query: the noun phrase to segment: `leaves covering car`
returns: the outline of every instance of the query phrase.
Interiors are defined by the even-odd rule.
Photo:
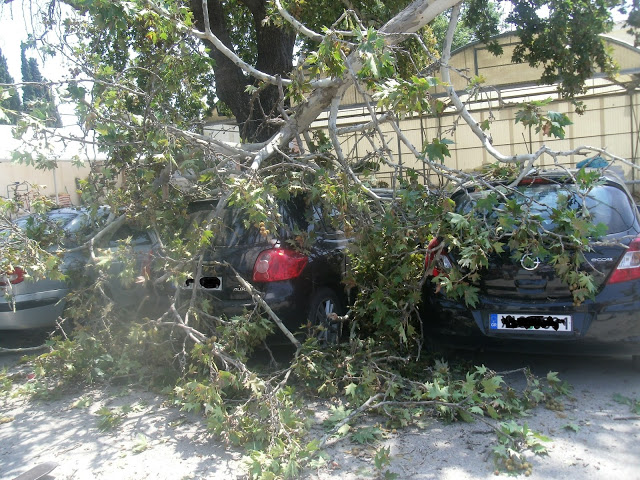
[[[218,324],[232,318],[247,315],[255,320],[253,326],[259,323],[259,318],[277,318],[291,333],[312,333],[324,342],[336,342],[340,335],[341,327],[328,318],[332,313],[343,315],[347,299],[342,281],[346,266],[345,248],[348,243],[343,232],[334,228],[320,205],[313,203],[302,194],[285,199],[277,200],[253,219],[249,210],[238,205],[226,204],[217,213],[218,200],[206,200],[192,205],[195,224],[206,223],[203,253],[193,272],[179,288],[177,305],[179,313],[198,318],[198,327],[214,335]]]
[[[582,169],[578,171],[550,171],[525,177],[517,185],[501,182],[490,184],[488,188],[462,188],[453,194],[454,209],[448,214],[448,233],[432,240],[428,248],[427,265],[433,280],[424,291],[425,324],[432,332],[467,339],[472,346],[487,343],[514,349],[525,348],[522,342],[535,349],[558,348],[558,341],[566,345],[561,348],[583,352],[591,351],[640,354],[640,321],[636,318],[640,307],[640,219],[635,203],[623,180],[612,172]],[[476,235],[461,235],[469,230],[478,231]]]

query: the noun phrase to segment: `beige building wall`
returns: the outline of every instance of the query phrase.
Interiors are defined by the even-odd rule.
[[[29,201],[36,192],[54,199],[62,206],[75,205],[80,205],[80,196],[77,190],[77,179],[86,179],[90,172],[92,164],[100,163],[104,159],[104,155],[99,152],[95,148],[72,142],[64,142],[53,137],[43,144],[49,153],[47,160],[56,163],[56,168],[49,170],[36,169],[33,165],[27,165],[11,161],[16,152],[29,152],[31,148],[20,140],[13,137],[13,127],[9,125],[0,125],[0,196],[4,198],[14,198],[16,194],[26,196],[23,200]],[[61,136],[83,138],[85,133],[71,127],[67,127],[59,130]]]
[[[610,80],[599,75],[589,81],[587,93],[580,98],[587,108],[583,115],[576,114],[571,103],[560,98],[555,87],[537,85],[541,70],[520,64],[511,64],[510,59],[516,40],[515,36],[505,35],[498,38],[504,49],[504,56],[496,57],[489,53],[483,44],[470,45],[452,55],[451,65],[469,76],[482,75],[487,86],[479,95],[471,99],[465,94],[466,80],[456,75],[452,81],[463,100],[468,102],[469,110],[479,123],[490,119],[493,144],[503,155],[515,155],[537,150],[544,145],[555,151],[569,151],[581,146],[588,146],[604,149],[628,162],[623,167],[627,181],[640,181],[640,173],[628,165],[640,162],[640,50],[615,38],[606,39],[620,68],[618,77]],[[417,116],[401,120],[401,129],[411,144],[419,151],[435,138],[446,138],[454,142],[449,148],[452,156],[444,161],[449,168],[468,171],[496,161],[481,145],[480,141],[452,109],[447,109],[441,117]],[[522,102],[551,98],[553,102],[541,109],[566,113],[574,124],[565,128],[565,139],[546,137],[514,121]],[[386,144],[396,163],[424,172],[424,165],[398,137],[388,125],[381,125]],[[342,126],[364,122],[366,109],[362,107],[362,98],[351,90],[345,96],[338,124]],[[346,154],[355,152],[360,159],[372,154],[374,149],[363,133],[351,133],[340,138]],[[383,165],[377,176],[382,181],[389,179],[393,170]],[[587,157],[576,156],[562,159],[564,165],[572,166]],[[553,167],[555,159],[545,154],[538,166]],[[433,97],[447,101],[442,88],[434,90]],[[318,128],[326,128],[326,119],[321,119],[313,125]],[[356,102],[349,107],[349,101]]]
[[[65,205],[68,201],[73,205],[80,205],[80,198],[76,186],[76,179],[85,179],[88,175],[90,170],[88,166],[80,167],[75,166],[69,161],[59,161],[57,167],[53,170],[37,170],[32,166],[14,163],[6,160],[0,160],[0,196],[7,198],[13,198],[17,192],[21,194],[38,191],[42,194],[58,200],[61,205]]]

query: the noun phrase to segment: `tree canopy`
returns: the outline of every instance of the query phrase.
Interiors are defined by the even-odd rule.
[[[38,116],[44,120],[46,126],[51,127],[61,127],[62,123],[50,88],[40,72],[36,59],[32,57],[27,58],[26,52],[28,48],[27,44],[21,44],[21,68],[22,78],[24,85],[22,89],[23,93],[22,99],[25,111],[32,115]]]
[[[338,184],[380,204],[380,198],[357,173],[384,165],[400,180],[410,179],[432,193],[435,186],[477,180],[468,172],[457,172],[447,166],[448,140],[442,136],[425,145],[413,145],[403,133],[398,119],[411,114],[439,115],[446,104],[431,97],[434,86],[445,88],[450,106],[493,158],[519,178],[545,154],[559,155],[544,146],[537,151],[506,156],[491,144],[490,125],[477,122],[453,87],[448,63],[457,38],[484,40],[494,52],[500,48],[492,39],[502,21],[521,38],[512,60],[544,67],[541,81],[557,83],[561,95],[571,98],[583,91],[585,81],[598,70],[612,75],[616,68],[599,35],[611,28],[615,9],[627,11],[632,27],[637,5],[611,0],[512,2],[505,17],[497,5],[487,0],[471,0],[458,5],[454,0],[378,2],[350,2],[348,6],[320,1],[205,0],[186,3],[176,0],[115,2],[82,0],[56,1],[41,3],[42,10],[34,11],[41,29],[31,38],[45,55],[56,55],[66,60],[70,74],[57,88],[58,97],[75,108],[80,134],[65,135],[65,141],[90,142],[106,155],[106,162],[94,166],[88,181],[80,185],[85,202],[104,203],[159,228],[194,199],[236,190],[255,193],[242,199],[252,208],[290,191],[323,184],[314,194],[331,202],[347,218],[351,211],[373,215],[351,205],[353,199],[336,193]],[[337,120],[342,100],[349,88],[361,94],[370,118],[347,129],[365,133],[371,146],[362,159],[343,149]],[[441,198],[439,206],[423,205],[408,216],[423,239],[449,228],[452,235],[474,235],[456,230]],[[240,128],[241,144],[226,142],[205,135],[205,125],[213,108],[233,113]],[[565,114],[539,112],[540,104],[519,115],[519,121],[550,136],[562,136],[569,121]],[[47,140],[54,135],[51,110],[33,109],[22,114],[16,133]],[[422,172],[404,172],[380,127],[383,122],[391,125],[399,141],[425,166]],[[24,101],[29,106],[36,91],[49,105],[48,86],[35,89],[42,80],[34,60],[27,59],[23,49]],[[28,149],[41,143],[25,141],[25,150],[14,157],[47,168],[47,156]],[[468,296],[473,289],[468,278],[441,280],[452,294]],[[167,256],[166,270],[182,276],[190,263]],[[415,317],[416,288],[406,293],[413,299],[402,318]],[[310,126],[326,114],[326,129],[319,131]],[[416,286],[425,281],[419,268],[411,270]],[[467,78],[471,93],[482,79]],[[564,273],[577,271],[578,257]],[[469,260],[476,269],[482,268],[482,259]],[[60,34],[55,42],[47,32]]]
[[[507,154],[492,145],[489,122],[479,122],[466,106],[483,80],[450,68],[451,49],[470,38],[500,49],[491,36],[508,27],[521,39],[512,60],[544,68],[541,81],[557,83],[561,94],[570,100],[583,91],[585,81],[597,72],[614,75],[615,67],[600,35],[612,29],[614,10],[625,10],[634,26],[639,4],[618,0],[515,0],[508,2],[441,0],[390,1],[252,0],[47,0],[35,14],[40,29],[31,38],[45,54],[62,58],[70,72],[54,89],[61,102],[73,106],[77,120],[76,131],[57,131],[39,113],[22,112],[14,132],[25,141],[15,160],[47,167],[47,156],[36,150],[55,136],[96,147],[105,158],[91,163],[91,175],[79,184],[84,202],[93,210],[108,204],[112,213],[107,225],[126,219],[152,229],[162,241],[162,252],[153,262],[158,276],[128,274],[126,282],[143,284],[163,295],[167,311],[132,322],[131,312],[115,307],[102,285],[109,260],[126,261],[126,256],[100,253],[90,238],[78,248],[89,250],[92,270],[84,280],[96,286],[74,290],[68,312],[82,327],[76,341],[83,343],[82,354],[72,353],[74,343],[65,343],[65,351],[91,375],[102,367],[88,358],[92,354],[123,376],[140,375],[142,352],[179,370],[182,378],[174,394],[188,408],[205,408],[213,431],[240,445],[268,444],[270,457],[253,452],[252,478],[276,478],[264,472],[293,476],[297,467],[284,461],[293,430],[301,427],[286,385],[291,375],[329,395],[342,391],[368,405],[395,393],[443,402],[447,396],[434,384],[399,383],[378,364],[419,358],[423,347],[421,293],[426,282],[471,305],[477,300],[477,283],[489,255],[503,251],[505,230],[512,235],[508,247],[519,253],[552,258],[556,272],[569,287],[577,305],[593,295],[593,280],[579,268],[588,239],[602,234],[598,227],[571,221],[571,212],[557,211],[563,231],[546,237],[534,215],[523,215],[516,204],[509,204],[509,214],[492,223],[487,216],[454,212],[448,193],[469,181],[488,192],[485,209],[502,194],[488,179],[501,179],[511,189],[544,155],[561,156],[596,151],[611,161],[622,160],[604,148],[578,147],[570,152],[557,152],[544,145],[536,151]],[[339,228],[350,237],[351,270],[344,281],[346,289],[357,286],[350,314],[353,344],[339,350],[337,368],[321,353],[296,345],[296,361],[283,373],[265,379],[246,367],[247,355],[280,323],[222,319],[195,300],[178,312],[173,285],[201,272],[203,258],[225,202],[244,208],[246,222],[273,232],[280,226],[275,202],[303,191],[327,206]],[[496,162],[481,172],[459,171],[448,165],[450,141],[443,135],[415,146],[403,132],[401,118],[416,115],[440,115],[446,107]],[[425,268],[429,239],[443,237],[461,249],[465,273],[429,279]],[[545,101],[526,104],[517,120],[548,137],[562,137],[570,120],[566,114],[544,111]],[[214,109],[237,119],[240,143],[211,138],[205,131]],[[345,127],[338,122],[345,93],[355,90],[362,99],[363,118]],[[394,189],[386,199],[361,172],[383,167],[392,172]],[[189,224],[189,203],[213,197],[221,203],[202,224]],[[36,275],[56,267],[55,252],[39,251],[21,262]],[[397,140],[425,168],[405,169],[382,128],[389,125]],[[480,370],[452,389],[459,398],[468,398],[464,390],[492,380]],[[361,132],[366,152],[350,149],[340,135]],[[461,418],[466,410],[440,402],[437,407],[450,418]],[[576,179],[587,191],[598,178],[582,173]],[[468,84],[465,92],[453,89],[453,75],[460,75]],[[296,445],[293,450],[311,456],[316,445]],[[445,90],[444,100],[433,97],[435,87]],[[306,239],[300,232],[296,248],[304,249]],[[482,411],[493,417],[490,403],[482,403]],[[225,403],[228,397],[243,397],[243,402]],[[4,214],[16,206],[2,202]],[[14,85],[5,77],[3,92]]]
[[[513,54],[513,61],[543,67],[542,81],[557,83],[561,95],[571,98],[583,91],[585,81],[599,69],[613,75],[615,67],[599,35],[611,28],[613,11],[626,9],[632,19],[638,5],[606,0],[511,2],[506,16],[499,15],[500,7],[487,0],[472,0],[459,4],[453,0],[380,2],[350,2],[349,8],[316,0],[299,2],[232,0],[140,2],[64,1],[43,2],[39,15],[41,30],[32,35],[42,52],[66,59],[70,73],[57,89],[58,98],[74,106],[80,134],[65,135],[65,140],[96,144],[107,160],[93,166],[90,178],[80,184],[84,202],[104,204],[159,229],[181,228],[170,221],[192,200],[224,193],[253,211],[249,218],[258,219],[265,203],[301,188],[332,204],[352,230],[364,229],[382,206],[380,199],[358,172],[390,167],[398,184],[421,185],[424,203],[399,206],[412,210],[401,216],[418,244],[433,235],[469,236],[462,242],[481,242],[485,232],[460,231],[435,188],[479,180],[470,172],[458,172],[447,166],[448,140],[441,136],[424,145],[413,145],[403,133],[399,121],[404,115],[439,115],[447,105],[430,94],[435,86],[445,88],[450,106],[498,164],[497,175],[505,169],[518,179],[545,154],[560,155],[544,146],[534,152],[506,155],[491,145],[490,124],[478,123],[452,86],[449,59],[457,38],[484,40],[494,52],[500,48],[492,39],[502,19],[521,39]],[[418,318],[419,291],[426,278],[409,250],[396,286],[398,295],[410,298],[400,315],[404,339],[410,320]],[[540,104],[526,106],[518,121],[549,136],[562,137],[569,118],[556,112],[542,113]],[[242,144],[227,142],[205,136],[205,124],[214,106],[221,112],[231,111],[239,125]],[[370,118],[345,129],[337,124],[341,102],[349,88],[361,94]],[[197,257],[200,243],[176,245],[180,254],[166,256],[162,281],[186,274]],[[33,110],[22,115],[16,133],[46,139],[53,135],[50,112]],[[426,167],[421,171],[404,171],[379,126],[390,123],[399,141]],[[346,131],[363,131],[371,146],[363,157],[343,149],[339,134]],[[473,275],[463,278],[438,279],[450,294],[473,301]],[[30,80],[22,89],[27,105],[41,78],[35,64],[23,53],[23,72]],[[25,143],[25,150],[14,157],[47,168],[47,156],[28,149],[39,142]],[[562,271],[567,280],[578,274],[580,256],[574,256]],[[564,244],[553,246],[540,241],[540,249],[564,255]],[[473,271],[482,269],[484,260],[477,256],[467,260]],[[500,246],[493,231],[483,255]],[[321,115],[326,115],[326,130],[310,129]],[[586,299],[589,288],[575,290],[577,302]],[[482,79],[465,77],[472,93]],[[357,206],[365,197],[374,202],[375,208]],[[589,232],[575,232],[581,243]],[[45,32],[60,33],[55,42]],[[527,249],[525,238],[517,248]],[[362,287],[361,295],[373,293]]]

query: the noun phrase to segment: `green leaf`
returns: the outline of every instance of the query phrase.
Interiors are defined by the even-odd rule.
[[[484,412],[481,407],[476,405],[477,406],[472,406],[469,410],[470,412],[480,416],[484,416]]]
[[[150,445],[149,444],[148,437],[141,433],[137,433],[136,437],[132,451],[134,454],[138,454],[148,449]]]
[[[495,376],[490,378],[482,380],[481,384],[483,388],[484,393],[490,396],[494,395],[498,392],[501,383],[503,383],[502,377],[498,376]]]
[[[376,451],[374,458],[374,464],[375,468],[379,471],[386,466],[390,465],[391,461],[390,456],[390,447],[383,447]]]
[[[579,433],[580,428],[579,426],[573,423],[570,423],[565,425],[561,428],[568,430],[570,430],[577,433],[578,431]]]
[[[354,432],[351,436],[352,441],[362,444],[372,444],[376,442],[382,435],[382,431],[377,427],[363,427],[365,428],[360,428]]]
[[[441,139],[434,138],[431,143],[427,144],[424,149],[424,152],[428,158],[432,161],[437,161],[444,162],[445,158],[451,156],[448,146],[454,143],[450,140],[446,139],[439,140]]]
[[[466,229],[469,227],[469,222],[466,217],[460,214],[452,212],[448,212],[447,216],[450,222],[454,227],[458,231]]]
[[[551,438],[542,434],[535,432],[532,433],[532,434],[535,439],[545,442],[551,442],[552,440]]]
[[[460,419],[466,423],[472,423],[474,420],[473,416],[469,414],[470,413],[463,409],[457,409],[457,413]]]
[[[352,383],[351,383],[345,387],[345,394],[354,397],[356,396],[356,391],[358,387],[356,384]]]
[[[495,408],[491,405],[487,405],[486,410],[487,408],[487,412],[490,417],[495,420],[498,420],[500,417]]]
[[[555,383],[553,384],[559,383],[561,382],[559,378],[558,377],[558,372],[555,372],[551,371],[547,373],[547,381],[550,383]]]

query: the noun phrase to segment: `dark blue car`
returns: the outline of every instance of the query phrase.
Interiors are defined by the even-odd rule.
[[[315,332],[320,341],[331,343],[337,341],[341,330],[340,325],[329,321],[328,316],[333,313],[340,315],[344,314],[347,297],[342,281],[346,266],[345,248],[348,243],[343,232],[334,228],[320,207],[309,203],[302,195],[280,204],[278,209],[282,228],[277,232],[267,232],[263,227],[248,222],[246,215],[241,209],[230,207],[223,209],[222,223],[212,237],[204,254],[200,267],[180,288],[178,294],[178,309],[183,313],[193,304],[202,305],[206,314],[227,319],[253,311],[256,307],[256,303],[246,284],[238,279],[238,275],[250,284],[292,333],[301,334],[319,327]],[[195,222],[212,214],[217,201],[205,201],[192,206]],[[303,247],[295,240],[300,235],[308,239]],[[282,336],[271,341],[284,340]]]
[[[551,213],[561,194],[571,208],[580,209],[585,206],[594,225],[601,223],[607,225],[607,234],[584,252],[584,269],[592,274],[597,288],[594,298],[575,303],[568,285],[560,279],[546,259],[528,257],[516,258],[508,251],[490,256],[488,268],[482,269],[475,285],[479,290],[479,301],[472,307],[437,292],[432,283],[427,282],[424,294],[423,319],[428,332],[442,341],[466,347],[489,347],[503,350],[590,354],[621,354],[632,355],[634,367],[640,368],[640,216],[634,200],[622,180],[614,174],[606,173],[599,183],[584,196],[579,195],[567,172],[546,172],[523,180],[509,196],[525,204],[548,225],[552,224]],[[462,188],[453,195],[457,212],[468,213],[487,191]],[[447,269],[458,268],[456,250],[444,248],[433,263],[445,274]],[[440,241],[434,240],[431,244],[432,251]]]

